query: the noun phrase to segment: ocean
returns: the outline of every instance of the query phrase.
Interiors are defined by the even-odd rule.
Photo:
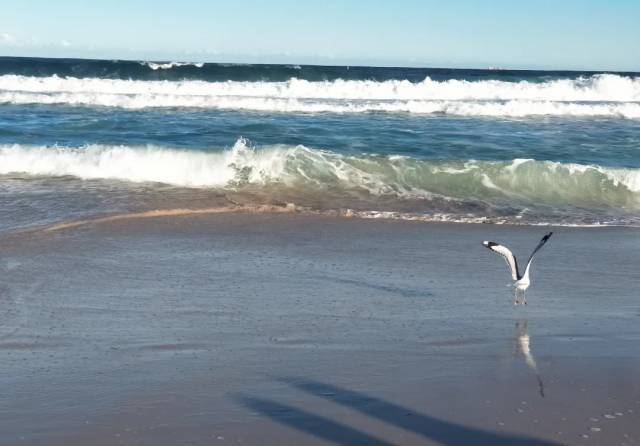
[[[490,444],[494,445],[631,444],[638,439],[640,310],[638,304],[640,236],[640,73],[616,73],[216,64],[16,58],[0,59],[0,445],[225,444],[381,445]],[[481,246],[484,239],[504,243],[522,261],[551,230],[554,237],[535,255],[526,305],[513,306],[513,282],[503,259]]]
[[[1,57],[0,70],[0,232],[110,214],[155,209],[239,206],[286,206],[300,213],[431,221],[580,226],[607,225],[640,226],[640,73],[488,70],[229,64]]]

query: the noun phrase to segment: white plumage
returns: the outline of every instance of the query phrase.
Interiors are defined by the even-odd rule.
[[[511,273],[512,278],[515,282],[515,299],[514,304],[518,305],[520,302],[520,297],[522,297],[522,303],[526,305],[526,298],[524,293],[530,284],[529,270],[534,256],[550,238],[553,233],[552,231],[543,237],[528,259],[524,272],[521,275],[516,258],[510,250],[506,247],[497,243],[489,241],[483,241],[483,245],[487,248],[501,255],[506,261]]]

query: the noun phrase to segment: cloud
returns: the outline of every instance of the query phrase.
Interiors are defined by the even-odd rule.
[[[64,47],[68,47],[71,46],[71,43],[67,40],[64,39],[60,41],[60,45]]]
[[[16,44],[17,41],[15,37],[11,34],[5,32],[1,32],[3,33],[0,33],[0,44],[3,45],[12,45]]]

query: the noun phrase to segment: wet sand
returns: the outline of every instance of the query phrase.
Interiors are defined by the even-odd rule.
[[[502,445],[590,444],[640,444],[640,349],[640,301],[636,293],[640,283],[640,230],[631,228],[559,228],[534,262],[527,307],[514,307],[505,261],[480,246],[483,239],[502,241],[525,259],[547,228],[364,220],[293,215],[195,214],[109,220],[28,233],[6,233],[0,236],[0,445],[99,445],[254,444],[258,445],[371,444],[491,444]]]

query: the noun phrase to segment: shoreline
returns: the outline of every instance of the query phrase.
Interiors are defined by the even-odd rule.
[[[315,210],[304,207],[297,206],[293,203],[279,204],[235,204],[227,206],[192,208],[177,207],[173,208],[162,208],[120,213],[100,214],[79,219],[66,220],[32,227],[14,228],[4,233],[4,235],[31,233],[48,233],[86,226],[130,220],[159,219],[177,217],[202,216],[219,214],[240,215],[249,215],[272,214],[277,215],[288,214],[294,216],[314,218],[328,218],[378,221],[415,222],[430,224],[484,225],[503,227],[523,227],[540,228],[538,227],[589,229],[621,228],[638,229],[640,226],[625,224],[604,224],[540,223],[493,222],[478,218],[472,218],[465,220],[451,220],[443,219],[433,215],[420,215],[404,217],[401,212],[383,211],[359,211],[347,208],[335,210]]]

